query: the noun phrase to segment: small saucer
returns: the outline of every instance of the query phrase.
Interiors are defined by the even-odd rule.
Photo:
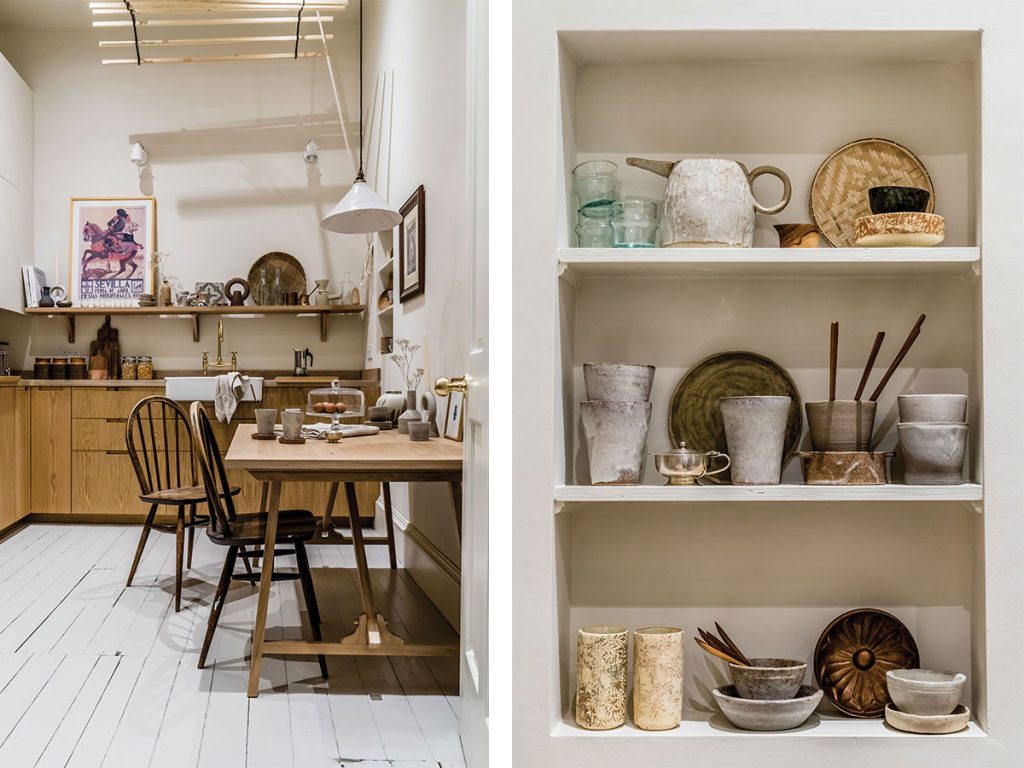
[[[305,443],[306,439],[301,437],[297,439],[289,439],[282,437],[278,438],[278,443],[289,445],[300,445]]]
[[[898,730],[910,733],[923,734],[948,734],[958,732],[966,728],[970,720],[971,714],[969,708],[959,704],[949,715],[914,715],[900,711],[890,702],[885,709],[885,717],[887,724]]]
[[[277,437],[274,433],[266,434],[262,434],[257,432],[251,433],[251,438],[257,440],[272,440]]]

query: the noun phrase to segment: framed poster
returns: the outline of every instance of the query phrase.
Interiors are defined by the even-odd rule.
[[[125,306],[134,304],[142,293],[153,294],[152,261],[155,248],[155,198],[71,198],[71,238],[69,284],[69,297],[77,306]]]
[[[399,245],[399,295],[402,302],[424,293],[425,285],[425,190],[421,184],[400,209],[401,215]]]
[[[463,440],[463,433],[465,397],[464,393],[454,390],[449,393],[445,420],[444,433],[444,438],[462,442]]]

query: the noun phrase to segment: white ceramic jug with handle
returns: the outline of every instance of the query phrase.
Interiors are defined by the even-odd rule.
[[[651,160],[631,157],[626,160],[628,165],[644,169],[668,178],[662,223],[662,238],[667,247],[752,247],[755,213],[774,214],[783,210],[790,200],[791,190],[790,180],[784,172],[772,166],[761,166],[749,172],[741,163],[722,159],[686,159],[676,162]],[[782,201],[771,207],[761,205],[753,196],[751,184],[755,178],[765,174],[777,176],[784,184]]]

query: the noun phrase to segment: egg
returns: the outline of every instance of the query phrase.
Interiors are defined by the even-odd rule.
[[[337,413],[344,413],[347,409],[346,404],[340,402],[335,404],[335,408]]]
[[[321,413],[325,411],[325,407],[323,403],[318,402],[312,405],[312,409],[317,413]]]
[[[336,413],[336,407],[334,403],[328,403],[324,403],[324,408],[327,413]]]

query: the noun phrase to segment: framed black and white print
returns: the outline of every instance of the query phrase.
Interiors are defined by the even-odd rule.
[[[399,295],[401,303],[424,293],[425,287],[425,190],[421,184],[400,209],[401,219],[399,237]]]

